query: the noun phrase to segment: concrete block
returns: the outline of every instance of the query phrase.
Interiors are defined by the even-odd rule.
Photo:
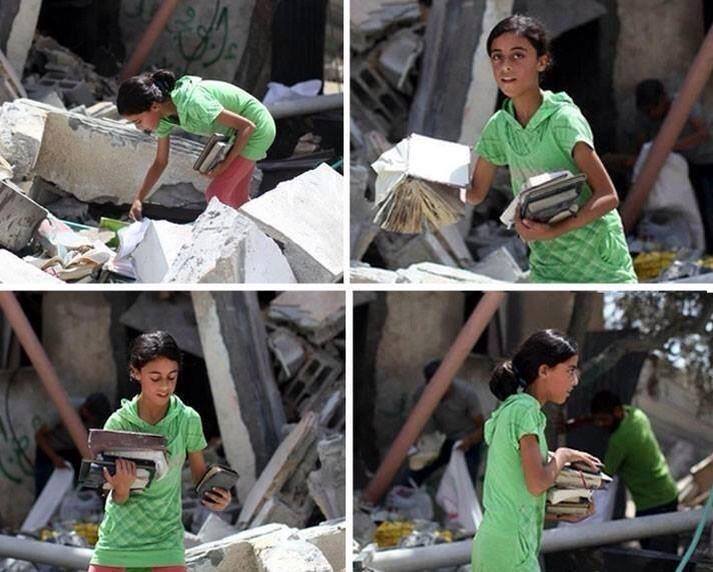
[[[346,500],[345,483],[345,443],[343,435],[338,434],[318,442],[317,447],[320,463],[320,469],[312,472],[308,478],[308,488],[312,497],[328,520],[345,516],[345,504]]]
[[[335,291],[307,292],[301,291],[291,291],[282,293],[271,301],[267,316],[272,320],[279,323],[287,323],[295,327],[316,345],[321,345],[338,335],[344,329],[345,301],[343,292]]]
[[[356,263],[352,262],[349,281],[352,283],[377,283],[392,284],[397,282],[398,276],[396,272],[394,271],[378,268],[374,268],[366,264]]]
[[[335,571],[344,570],[346,567],[345,557],[346,551],[346,523],[344,519],[322,523],[318,526],[305,529],[299,532],[299,537],[315,545],[325,556]]]
[[[24,261],[7,250],[0,249],[0,284],[25,285],[30,285],[34,287],[38,285],[57,286],[65,284],[60,280]]]
[[[149,224],[143,239],[131,255],[139,281],[143,283],[160,283],[167,274],[183,245],[191,239],[192,233],[192,226],[188,224],[176,224],[163,220],[153,220]]]
[[[64,112],[26,99],[22,104],[47,110],[44,134],[36,165],[36,174],[83,201],[101,203],[130,204],[136,190],[141,184],[155,156],[157,142],[154,138],[138,131],[132,126],[108,119],[97,118],[70,112]],[[148,197],[147,202],[168,207],[202,208],[205,203],[204,191],[210,181],[193,170],[192,166],[202,147],[199,143],[173,136],[168,166],[157,184],[156,191]]]
[[[47,217],[48,211],[21,192],[22,191],[8,180],[0,182],[0,246],[14,252],[20,251],[27,246],[39,224]]]
[[[182,247],[164,278],[163,282],[201,283],[296,283],[295,277],[286,259],[275,242],[267,236],[248,218],[239,211],[225,205],[214,197],[204,213],[200,215],[194,224],[191,239]]]
[[[318,167],[291,180],[281,183],[274,189],[242,206],[240,211],[252,219],[262,231],[284,246],[284,252],[298,281],[318,283],[338,281],[343,275],[343,236],[345,191],[342,176],[327,165],[323,164]]]
[[[484,275],[457,268],[427,262],[415,264],[406,269],[397,270],[398,282],[403,283],[410,283],[414,284],[419,283],[425,284],[440,283],[451,283],[502,284],[503,282]]]
[[[35,167],[41,147],[47,115],[54,108],[50,106],[24,99],[20,99],[4,104],[0,108],[0,154],[13,165],[16,180],[28,179]]]
[[[528,273],[521,269],[508,249],[502,246],[491,253],[482,261],[471,268],[473,272],[484,275],[496,280],[500,280],[508,282],[526,282]]]
[[[322,552],[314,545],[306,541],[295,539],[280,543],[257,552],[258,565],[260,572],[283,572],[287,570],[294,572],[332,572],[333,568]]]
[[[23,71],[28,54],[32,44],[42,3],[42,0],[22,0],[18,5],[18,10],[12,22],[6,44],[6,54],[8,59],[20,77]]]
[[[210,513],[202,525],[198,533],[198,537],[202,543],[217,541],[232,535],[238,532],[237,529],[215,514]]]

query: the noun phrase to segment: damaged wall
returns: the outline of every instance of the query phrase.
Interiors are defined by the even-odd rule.
[[[375,384],[377,391],[375,398],[374,425],[377,429],[377,446],[382,451],[391,444],[388,437],[400,428],[407,412],[406,408],[415,389],[423,383],[422,368],[431,359],[441,357],[450,346],[463,324],[463,314],[464,294],[457,292],[400,292],[386,294],[386,318],[376,359],[375,372]]]

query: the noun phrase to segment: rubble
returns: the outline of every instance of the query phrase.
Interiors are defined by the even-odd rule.
[[[269,318],[279,323],[287,322],[295,326],[307,336],[313,343],[321,344],[334,337],[344,329],[345,302],[342,292],[332,291],[313,292],[292,291],[281,293],[270,305],[268,313]]]
[[[399,282],[406,283],[428,284],[441,283],[464,283],[487,284],[502,284],[502,281],[497,280],[484,275],[469,271],[448,266],[440,265],[428,262],[424,262],[411,265],[405,269],[400,269],[396,272],[398,277]]]
[[[296,281],[293,271],[276,243],[262,232],[252,221],[243,214],[213,198],[205,212],[200,215],[193,225],[191,237],[182,246],[163,278],[163,282],[200,283],[292,283]]]
[[[36,285],[58,286],[64,284],[61,280],[27,263],[7,250],[0,249],[0,284]]]
[[[390,284],[397,283],[398,279],[398,275],[395,271],[372,267],[368,264],[356,261],[352,261],[350,271],[350,283],[375,283]]]
[[[144,283],[161,283],[176,259],[181,248],[192,239],[192,233],[191,225],[181,225],[159,220],[150,222],[142,240],[131,256],[138,280]]]
[[[328,519],[337,518],[345,514],[346,493],[345,488],[345,444],[343,435],[336,435],[330,438],[319,441],[317,447],[321,468],[309,474],[308,487],[312,496],[322,512]],[[338,483],[342,486],[334,487],[333,483]]]
[[[344,200],[343,179],[341,175],[323,163],[318,167],[291,180],[280,183],[275,189],[242,206],[239,211],[251,218],[261,230],[283,246],[283,252],[299,282],[337,282],[343,276],[343,224]]]
[[[22,251],[30,241],[36,229],[48,214],[48,211],[29,198],[15,185],[7,180],[0,180],[0,246],[14,252]]]
[[[42,2],[42,0],[25,0],[21,2],[17,2],[17,9],[13,16],[11,24],[10,23],[7,37],[2,39],[1,44],[6,44],[6,51],[7,59],[14,69],[21,75],[25,65],[33,40]],[[7,11],[0,13],[0,19],[9,18],[10,14]],[[8,8],[12,11],[12,5]]]

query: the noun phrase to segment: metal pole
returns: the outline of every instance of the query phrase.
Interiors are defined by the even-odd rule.
[[[67,394],[61,384],[56,372],[16,298],[12,292],[0,292],[0,308],[3,312],[40,378],[50,398],[58,410],[61,420],[67,428],[75,445],[83,457],[91,458],[92,456],[87,444],[87,432],[77,412],[71,403]]]
[[[418,437],[441,399],[448,389],[453,378],[461,367],[472,348],[482,334],[507,294],[503,292],[490,291],[485,293],[443,359],[440,366],[426,387],[401,430],[395,439],[375,475],[365,490],[363,496],[366,501],[377,504],[386,491],[407,455],[408,450]]]
[[[35,540],[4,535],[0,535],[0,558],[14,558],[20,560],[57,566],[74,570],[87,570],[93,553],[93,549],[59,545]]]
[[[337,94],[323,95],[275,102],[267,107],[274,119],[280,119],[294,116],[314,114],[320,112],[341,109],[343,108],[343,94],[339,93]]]
[[[545,553],[599,546],[650,537],[687,531],[695,529],[703,515],[703,508],[684,512],[677,512],[631,519],[624,519],[589,525],[581,525],[545,530],[542,537],[541,553]],[[469,563],[472,549],[472,541],[462,541],[449,544],[443,544],[429,547],[387,550],[375,553],[365,564],[371,569],[381,571],[411,571],[445,567],[458,566]]]
[[[621,213],[624,227],[627,232],[631,231],[637,222],[641,211],[665,161],[675,144],[688,119],[690,113],[713,70],[713,27],[711,27],[687,74],[681,89],[673,103],[652,145],[646,160],[623,205]]]
[[[144,63],[155,43],[163,31],[168,21],[177,7],[179,0],[163,0],[134,50],[128,62],[125,64],[120,73],[120,80],[123,81],[137,74]]]

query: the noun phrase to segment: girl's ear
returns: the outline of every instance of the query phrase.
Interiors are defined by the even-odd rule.
[[[548,54],[544,54],[538,58],[537,65],[537,71],[541,73],[547,70],[549,66],[550,59]]]
[[[541,378],[547,377],[548,374],[550,370],[549,366],[545,364],[541,364],[538,369],[538,377],[543,377]]]
[[[139,381],[140,371],[135,368],[131,366],[130,366],[129,370],[131,379],[136,382],[138,383]]]

